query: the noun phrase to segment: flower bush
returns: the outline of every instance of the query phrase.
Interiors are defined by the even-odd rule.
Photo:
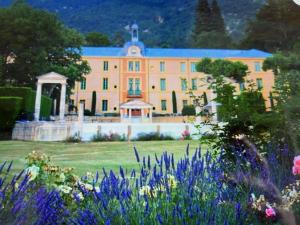
[[[282,197],[278,199],[262,194],[258,195],[260,191],[255,184],[244,182],[249,174],[229,173],[221,157],[213,157],[208,151],[204,156],[199,148],[191,155],[188,145],[185,156],[176,163],[173,154],[165,153],[159,157],[140,157],[138,151],[134,149],[136,159],[140,167],[137,171],[120,168],[118,173],[103,169],[101,174],[88,172],[82,177],[75,176],[73,168],[62,168],[51,164],[50,157],[38,152],[32,152],[27,158],[27,168],[17,175],[10,174],[12,163],[3,163],[0,167],[0,224],[150,224],[268,224],[280,222],[286,212],[292,211],[299,212],[299,180],[296,180],[285,187],[282,192],[276,193]],[[269,187],[268,191],[273,192],[272,183],[265,180],[264,186]]]

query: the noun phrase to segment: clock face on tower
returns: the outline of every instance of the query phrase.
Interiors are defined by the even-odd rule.
[[[300,5],[300,0],[292,0],[298,5]]]

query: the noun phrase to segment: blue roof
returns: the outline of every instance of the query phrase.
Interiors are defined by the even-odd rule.
[[[183,49],[161,48],[146,48],[141,44],[139,43],[138,47],[142,47],[144,57],[161,58],[167,57],[174,58],[202,58],[206,57],[213,58],[264,58],[272,56],[272,54],[258,50],[254,49],[248,50],[242,50],[220,49]],[[87,57],[91,56],[98,57],[118,57],[125,56],[124,51],[125,47],[127,49],[131,43],[126,43],[124,48],[109,47],[82,47],[82,55]]]

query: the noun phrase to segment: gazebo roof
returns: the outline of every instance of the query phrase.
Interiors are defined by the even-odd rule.
[[[151,109],[153,106],[150,104],[140,100],[134,99],[136,100],[132,100],[128,102],[121,104],[120,107],[122,109]]]
[[[51,73],[47,73],[43,75],[37,77],[38,81],[38,82],[43,83],[66,83],[67,79],[68,78],[60,74],[53,72],[49,72]]]

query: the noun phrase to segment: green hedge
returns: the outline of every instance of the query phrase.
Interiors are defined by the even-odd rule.
[[[182,111],[182,115],[185,116],[192,116],[196,115],[196,114],[195,106],[194,105],[187,105],[183,107]]]
[[[4,131],[7,130],[11,129],[14,125],[16,119],[21,109],[23,99],[19,97],[0,97],[0,130]]]
[[[22,98],[21,105],[21,107],[19,115],[19,119],[25,119],[32,120],[35,108],[35,100],[36,92],[31,89],[32,88],[24,87],[0,87],[0,97],[5,97],[3,96],[12,97],[18,97]],[[52,99],[48,97],[44,96],[42,96],[41,101],[41,109],[40,114],[41,118],[47,119],[50,117],[52,105]]]

